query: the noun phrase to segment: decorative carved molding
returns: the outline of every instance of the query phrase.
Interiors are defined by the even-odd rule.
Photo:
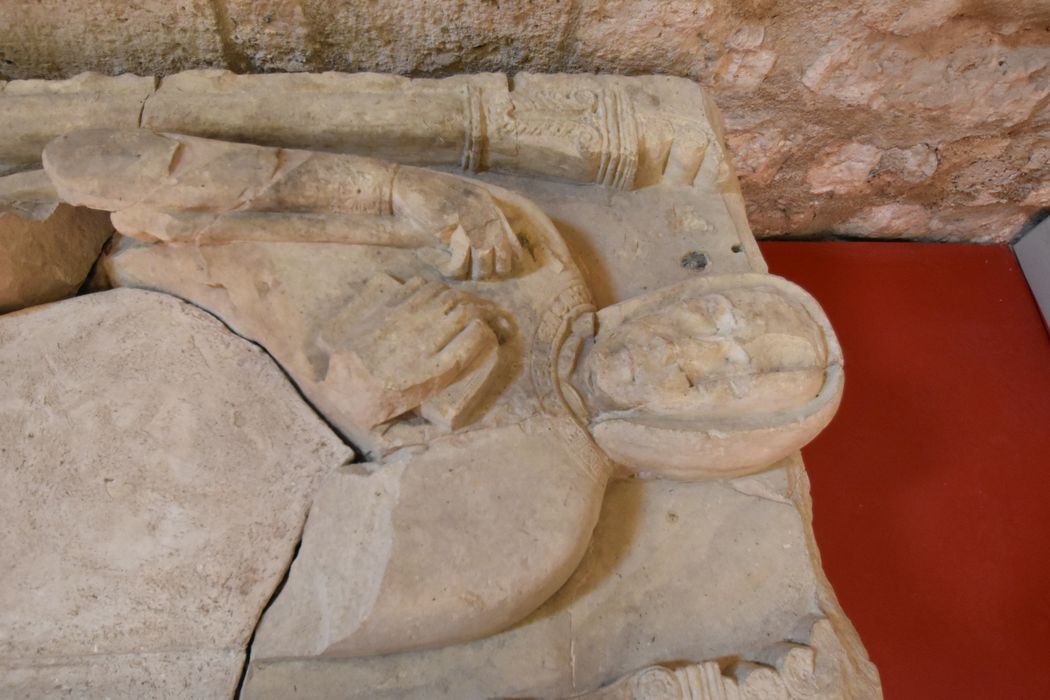
[[[811,626],[807,643],[785,642],[771,645],[750,659],[737,659],[703,662],[681,666],[652,666],[629,675],[604,688],[572,697],[576,700],[859,700],[862,696],[852,694],[844,678],[848,672],[849,659],[829,620],[819,617]]]

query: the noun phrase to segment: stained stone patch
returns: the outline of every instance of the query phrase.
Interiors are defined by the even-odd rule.
[[[113,230],[107,213],[59,202],[44,172],[37,169],[0,178],[0,313],[58,300],[76,294]]]

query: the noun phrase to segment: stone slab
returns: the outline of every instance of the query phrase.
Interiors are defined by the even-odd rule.
[[[117,654],[104,654],[63,657],[42,657],[19,663],[0,665],[3,676],[0,687],[7,700],[48,700],[73,697],[92,698],[150,698],[156,700],[181,700],[187,698],[229,698],[235,695],[245,653],[237,649],[203,649],[197,650]]]
[[[316,482],[353,455],[299,397],[275,364],[261,350],[234,335],[211,316],[172,297],[140,290],[113,290],[0,317],[0,542],[0,695],[47,696],[62,691],[81,697],[228,697],[241,673],[243,652],[261,612],[283,576],[294,552]]]
[[[254,665],[245,698],[312,697],[409,698],[561,697],[597,687],[628,670],[677,659],[702,659],[736,655],[790,637],[799,620],[819,613],[814,596],[815,580],[806,555],[802,520],[787,497],[786,470],[781,469],[737,483],[693,483],[622,481],[610,484],[590,549],[569,582],[530,618],[506,632],[472,643],[423,652],[344,660],[259,661]]]
[[[798,455],[766,473],[738,480],[695,483],[636,480],[611,482],[589,551],[569,582],[533,615],[505,632],[466,644],[367,658],[253,658],[244,688],[244,698],[563,698],[591,692],[633,671],[717,659],[725,684],[759,698],[792,697],[772,660],[780,647],[812,644],[836,662],[821,677],[823,698],[881,698],[876,672],[823,576],[812,532],[808,484]],[[483,172],[474,177],[528,196],[552,218],[602,306],[692,277],[766,270],[749,229],[734,214],[734,185],[624,192]],[[703,267],[684,265],[682,259],[695,250],[708,260]],[[659,697],[708,698],[703,694]]]

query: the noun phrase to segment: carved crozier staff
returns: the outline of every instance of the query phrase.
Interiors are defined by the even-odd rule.
[[[671,77],[632,78],[604,75],[485,74],[434,79],[415,79],[368,73],[238,75],[224,70],[192,70],[156,79],[129,75],[110,77],[87,73],[68,80],[25,80],[0,84],[0,123],[5,124],[5,139],[0,145],[0,176],[38,166],[41,150],[50,140],[65,133],[92,128],[143,128],[271,146],[342,152],[419,165],[461,166],[465,171],[500,170],[633,190],[655,184],[692,185],[703,166],[726,178],[720,146],[708,123],[717,123],[717,113],[690,81]]]
[[[662,182],[691,185],[711,144],[717,149],[716,139],[704,130],[706,105],[695,103],[696,90],[663,90],[659,99],[647,90],[647,84],[620,76],[519,74],[512,79],[500,74],[457,76],[441,79],[413,79],[369,73],[237,75],[223,70],[186,71],[163,79],[159,90],[146,101],[141,126],[151,129],[277,146],[350,152],[406,163],[460,166],[469,171],[495,169],[631,189]],[[672,86],[681,78],[654,78]]]

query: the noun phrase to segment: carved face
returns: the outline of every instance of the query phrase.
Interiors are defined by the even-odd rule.
[[[596,408],[603,413],[631,413],[687,419],[738,415],[751,410],[769,411],[801,404],[815,397],[823,384],[827,353],[820,329],[801,305],[770,288],[736,288],[673,300],[624,319],[608,332],[601,331],[582,368]]]

